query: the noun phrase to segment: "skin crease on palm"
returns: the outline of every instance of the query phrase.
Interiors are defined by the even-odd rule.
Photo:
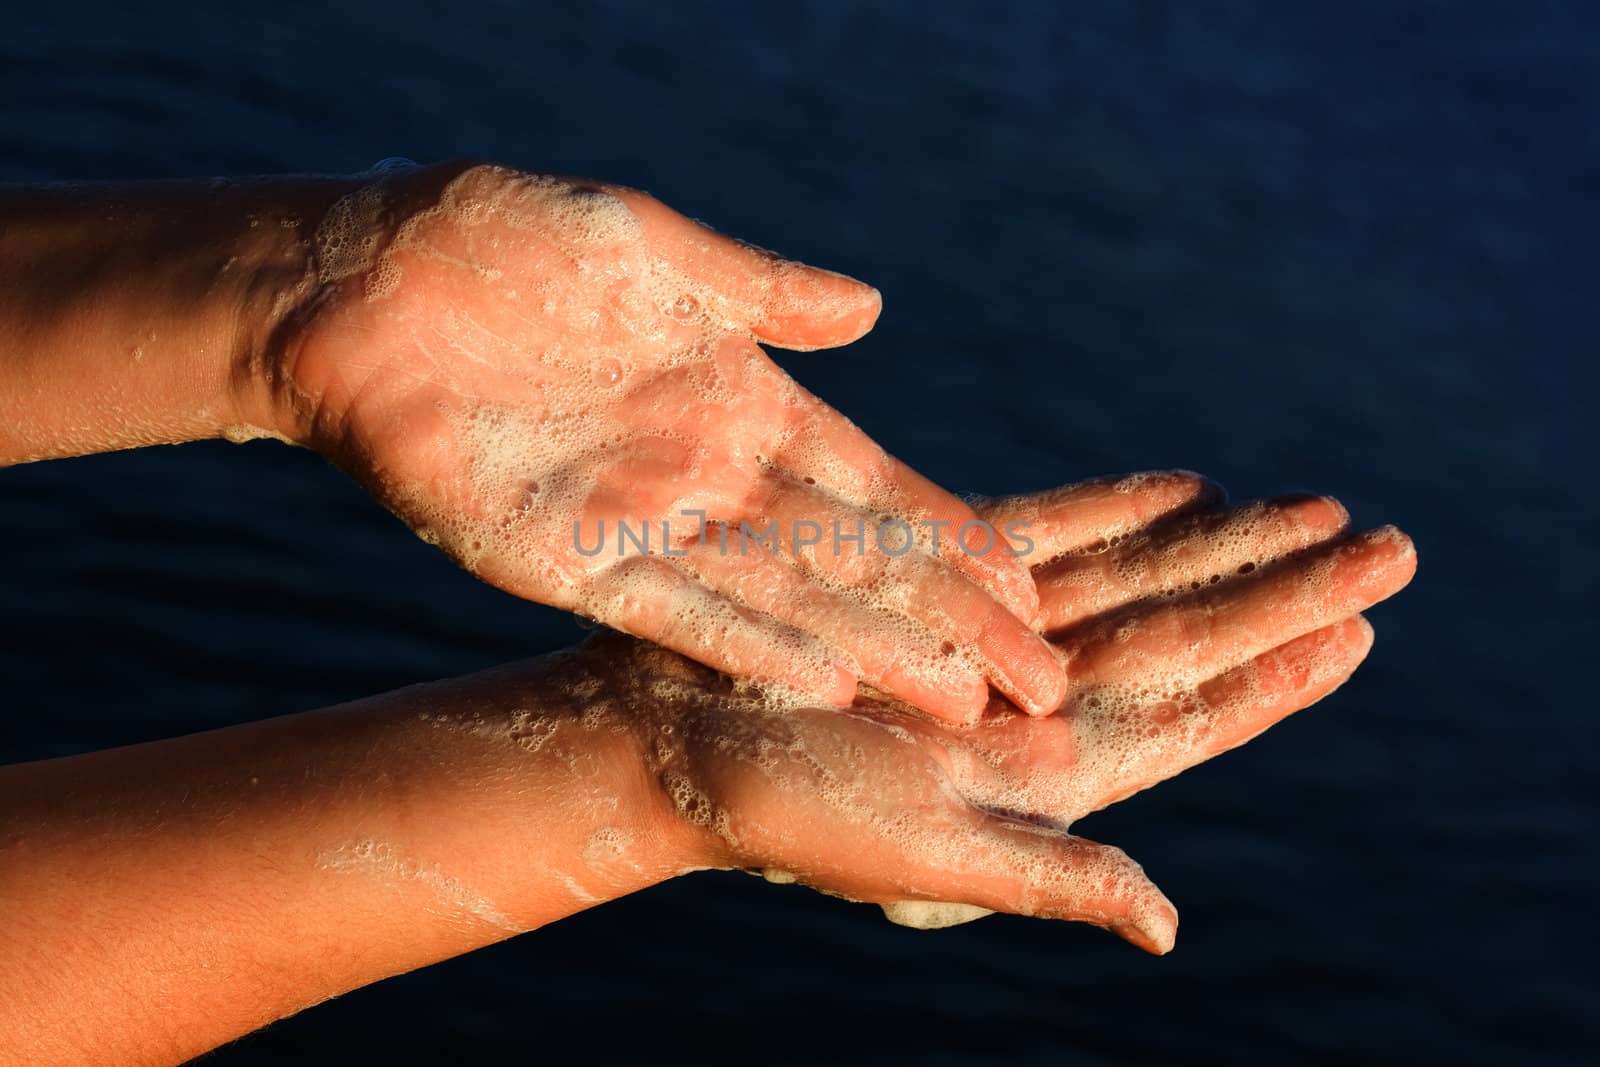
[[[1213,486],[1192,474],[1160,473],[1079,485],[1048,494],[980,505],[992,522],[1024,513],[1035,520],[1042,548],[1035,571],[1048,633],[1072,680],[1064,709],[1052,717],[1028,717],[997,697],[976,725],[945,724],[881,692],[864,691],[845,712],[776,699],[657,647],[610,634],[545,664],[538,686],[581,695],[581,713],[535,724],[513,715],[503,737],[527,747],[567,750],[570,763],[592,749],[591,731],[639,735],[649,769],[679,820],[698,830],[698,866],[746,868],[781,882],[799,881],[833,895],[881,904],[893,921],[920,926],[948,925],[998,911],[1094,923],[1156,954],[1173,947],[1177,912],[1137,865],[1121,851],[1070,834],[1074,821],[1244,742],[1343,684],[1370,650],[1373,631],[1358,613],[1406,585],[1415,569],[1410,540],[1391,527],[1350,536],[1342,507],[1327,498],[1298,497],[1223,509]],[[566,883],[604,900],[607,871],[629,862],[626,847],[599,848],[583,870],[564,872]],[[450,721],[493,736],[501,697],[490,696],[481,711]]]
[[[775,366],[756,342],[806,350],[849,343],[870,329],[881,305],[876,290],[848,278],[787,261],[721,236],[634,190],[481,166],[456,165],[382,174],[334,207],[316,232],[317,291],[281,338],[280,392],[311,428],[313,446],[334,458],[423,536],[493,585],[645,637],[730,674],[777,683],[838,707],[850,702],[858,679],[950,721],[974,721],[995,687],[1033,715],[1055,710],[1067,688],[1058,660],[1034,631],[1039,602],[1025,566],[998,542],[982,556],[951,549],[950,534],[975,517],[969,506],[906,468]],[[916,549],[898,556],[871,548],[871,530],[891,516],[917,531]],[[740,522],[759,532],[775,522],[781,551],[737,551]],[[615,550],[619,522],[658,536],[647,554]],[[821,545],[793,551],[794,522],[815,522],[827,533]],[[847,534],[866,523],[868,550],[830,540],[834,522]],[[944,521],[945,542],[935,555],[925,521]],[[658,538],[666,523],[678,556],[666,556]],[[593,547],[604,523],[605,549],[589,557],[574,546]]]

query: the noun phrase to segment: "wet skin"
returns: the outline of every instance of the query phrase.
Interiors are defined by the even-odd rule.
[[[1409,541],[1389,528],[1352,537],[1336,503],[1303,496],[1227,510],[1204,479],[1168,471],[969,507],[906,470],[769,363],[756,341],[806,348],[849,342],[877,316],[875,291],[724,239],[635,191],[458,164],[380,177],[8,190],[0,202],[0,464],[213,437],[274,436],[319,449],[474,573],[512,592],[575,609],[660,643],[609,634],[577,650],[335,708],[129,748],[0,768],[0,1062],[176,1062],[340,992],[480,946],[697,868],[747,867],[907,915],[907,904],[946,903],[1097,923],[1154,952],[1171,947],[1176,913],[1136,865],[1119,851],[1071,835],[1074,820],[1238,744],[1342,684],[1371,647],[1362,611],[1406,584],[1416,563]],[[570,521],[669,519],[691,506],[722,524],[879,516],[1028,525],[1029,556],[805,551],[732,558],[681,542],[683,553],[594,562],[570,554]]]

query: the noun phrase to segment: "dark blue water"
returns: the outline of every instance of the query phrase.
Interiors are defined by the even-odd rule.
[[[701,875],[304,1013],[213,1057],[216,1064],[276,1063],[344,1048],[391,1060],[704,1059],[1149,1061],[1188,1057],[1267,1060],[1577,1061],[1597,1043],[1590,915],[1596,898],[1595,501],[1591,439],[1600,330],[1600,6],[1581,2],[1270,4],[1036,4],[1008,12],[943,5],[724,5],[690,19],[668,4],[589,3],[564,14],[516,3],[396,3],[368,7],[279,4],[134,17],[113,3],[0,14],[0,176],[14,180],[356,169],[387,155],[472,156],[632,183],[750,240],[870,279],[887,298],[877,333],[847,351],[784,358],[797,376],[938,482],[969,491],[1021,491],[1106,472],[1182,464],[1215,475],[1241,497],[1299,487],[1337,492],[1363,524],[1396,521],[1417,538],[1423,567],[1412,589],[1372,614],[1380,639],[1368,666],[1336,697],[1250,746],[1097,817],[1084,828],[1139,857],[1184,913],[1177,953],[1156,961],[1091,930],[1001,917],[934,935],[888,927],[875,911],[734,875]],[[36,758],[214,727],[470,670],[577,639],[572,623],[460,575],[314,456],[263,443],[163,449],[0,471],[0,756]]]

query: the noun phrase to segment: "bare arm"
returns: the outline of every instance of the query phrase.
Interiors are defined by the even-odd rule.
[[[1342,510],[1322,499],[1294,498],[1222,511],[1172,511],[1182,476],[1099,482],[985,509],[1033,514],[1056,562],[1037,567],[1053,635],[1074,679],[1066,710],[1052,717],[1025,717],[997,699],[976,726],[952,727],[881,696],[863,695],[849,711],[762,699],[737,683],[657,647],[611,634],[577,651],[327,710],[140,746],[0,769],[0,1063],[173,1063],[346,990],[482,946],[693,869],[747,867],[884,907],[895,921],[940,924],[992,910],[1095,923],[1154,953],[1172,947],[1177,913],[1122,851],[1071,834],[1074,820],[1239,744],[1338,687],[1369,651],[1372,631],[1355,614],[1406,584],[1416,563],[1409,541],[1392,529],[1346,537]]]
[[[415,687],[346,706],[143,745],[0,769],[0,1063],[174,1063],[347,990],[495,942],[672,876],[696,863],[692,833],[679,827],[648,778],[634,732],[582,725],[581,714],[605,715],[592,677],[567,656],[437,685]]]
[[[0,188],[0,465],[208,438],[284,435],[288,430],[273,394],[269,361],[274,333],[283,326],[312,269],[309,235],[332,204],[357,184],[349,178],[309,178],[241,183],[181,182]]]

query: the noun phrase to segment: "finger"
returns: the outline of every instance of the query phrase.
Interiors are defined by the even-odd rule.
[[[1013,554],[1013,544],[994,526],[979,516],[970,505],[944,490],[910,468],[890,457],[896,491],[888,504],[891,512],[915,517],[917,531],[927,530],[925,550],[931,551],[986,590],[1019,620],[1030,626],[1037,626],[1039,603],[1036,587],[1025,558]]]
[[[1034,571],[1041,598],[1041,628],[1048,633],[1083,619],[1150,596],[1190,590],[1253,571],[1260,566],[1341,533],[1348,523],[1348,513],[1332,498],[1303,496],[1255,503],[1221,512],[1206,512],[1154,525],[1098,552],[1087,550],[1066,555]]]
[[[794,566],[757,547],[749,551],[737,532],[720,525],[708,528],[705,539],[683,547],[682,565],[706,586],[740,604],[814,634],[831,647],[850,650],[863,681],[945,721],[963,725],[975,722],[986,706],[990,690],[984,674],[953,653],[953,647],[920,626],[908,625],[908,620],[824,588]]]
[[[1298,637],[1187,691],[1153,699],[1122,689],[1091,690],[1074,698],[1063,713],[1073,718],[1081,781],[1092,783],[1093,795],[1085,795],[1073,805],[1083,811],[1098,810],[1244,743],[1291,714],[1321,700],[1348,679],[1370,651],[1374,632],[1364,618],[1356,616]]]
[[[1347,681],[1371,651],[1375,631],[1364,616],[1359,615],[1297,638],[1199,686],[1198,695],[1211,720],[1201,741],[1193,748],[1196,759],[1178,771],[1243,744],[1291,714],[1321,700]]]
[[[795,420],[771,457],[774,466],[800,483],[813,484],[862,509],[908,522],[919,549],[942,558],[982,587],[1023,622],[1033,626],[1038,610],[1038,596],[1025,562],[1008,551],[1008,545],[963,501],[942,489],[890,455],[846,417],[796,385],[794,402],[805,409],[805,417]]]
[[[662,559],[635,556],[607,569],[595,578],[580,610],[608,626],[652,641],[732,676],[779,684],[839,707],[848,705],[855,695],[856,673],[850,658],[793,625],[741,606],[692,580],[688,575]]]
[[[903,871],[899,880],[917,888],[917,899],[882,901],[887,916],[903,925],[936,926],[977,917],[971,908],[1088,923],[1107,929],[1151,953],[1164,954],[1173,947],[1177,924],[1177,911],[1139,866],[1121,850],[1081,838],[993,816],[978,815],[973,823],[933,846],[917,849],[930,860],[923,870]],[[965,912],[937,902],[959,902],[969,907]]]
[[[1221,501],[1224,495],[1221,487],[1196,473],[1176,470],[1148,472],[1112,478],[1096,479],[1040,493],[1000,498],[980,503],[976,510],[1002,533],[1015,529],[1018,550],[1026,550],[1024,558],[1030,567],[1039,566],[1067,552],[1088,549],[1105,544],[1167,516]]]
[[[1133,682],[1175,690],[1193,685],[1294,638],[1360,612],[1403,588],[1415,571],[1416,553],[1408,537],[1391,526],[1324,546],[1151,609],[1117,613],[1069,631],[1059,645],[1067,657],[1072,689]]]
[[[749,503],[756,520],[774,530],[783,555],[828,588],[873,607],[914,621],[974,660],[973,665],[998,688],[1031,714],[1047,714],[1057,707],[1065,692],[1066,679],[1055,653],[1041,637],[978,586],[946,562],[915,550],[894,527],[880,539],[877,520],[811,486],[774,476],[763,483],[764,497]],[[816,543],[800,545],[800,531]]]
[[[653,268],[710,316],[749,332],[758,340],[781,347],[804,350],[841,346],[860,338],[872,328],[882,307],[877,289],[844,275],[795,262],[725,235],[684,216],[644,192],[618,187],[607,187],[632,210],[657,261]]]

